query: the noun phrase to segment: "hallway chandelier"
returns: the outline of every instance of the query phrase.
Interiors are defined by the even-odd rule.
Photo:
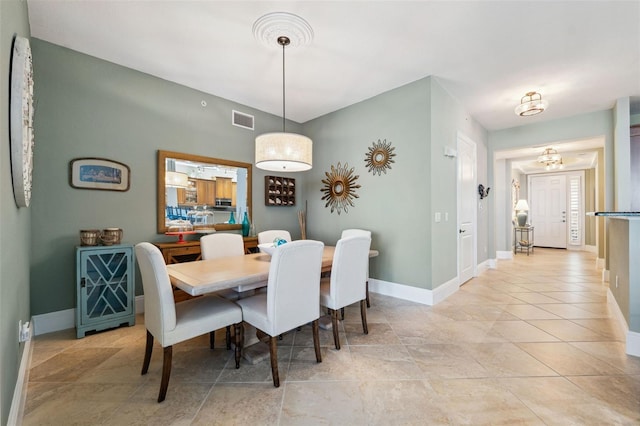
[[[542,99],[541,94],[537,92],[533,91],[534,92],[527,92],[521,99],[521,103],[515,109],[516,115],[523,116],[529,116],[538,114],[543,112],[548,106],[548,101]]]
[[[280,172],[291,172],[306,171],[312,169],[312,140],[305,136],[294,133],[286,133],[285,128],[285,48],[291,43],[290,37],[284,34],[291,30],[295,37],[304,32],[304,36],[293,39],[298,42],[302,39],[308,43],[313,34],[310,26],[301,18],[295,15],[281,12],[277,12],[260,17],[254,25],[254,34],[256,38],[264,40],[272,35],[274,31],[279,31],[276,41],[282,48],[282,132],[265,133],[255,138],[255,163],[257,167],[264,170]]]
[[[548,147],[543,152],[537,159],[538,162],[545,165],[546,170],[551,170],[560,169],[564,168],[563,160],[560,154],[554,148]]]

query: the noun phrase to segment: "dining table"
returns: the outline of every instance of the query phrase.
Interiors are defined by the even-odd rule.
[[[253,253],[242,255],[172,264],[166,266],[171,284],[192,296],[197,296],[219,292],[226,289],[233,289],[238,292],[240,297],[246,292],[262,287],[266,287],[269,274],[271,255],[264,253]],[[245,341],[243,351],[243,357],[253,364],[261,361],[269,357],[269,351],[267,346],[255,338],[250,337],[250,333],[245,333]],[[323,251],[321,271],[326,273],[331,271],[335,247],[324,245]],[[331,329],[331,319],[327,316],[320,319],[320,328]],[[380,253],[376,250],[369,250],[369,258],[377,257]]]
[[[167,270],[172,284],[192,296],[197,296],[212,293],[231,288],[239,292],[255,289],[258,286],[266,286],[269,274],[271,256],[265,253],[254,253],[250,254],[189,262],[167,265]],[[330,272],[335,250],[335,246],[324,246],[322,260],[322,272]],[[369,250],[369,257],[376,257],[380,253],[376,250]]]

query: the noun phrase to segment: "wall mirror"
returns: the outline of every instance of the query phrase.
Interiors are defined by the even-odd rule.
[[[194,225],[194,229],[202,232],[241,229],[241,223],[245,212],[252,218],[251,204],[252,196],[252,164],[175,152],[159,150],[157,170],[157,233],[167,233],[168,225],[174,221],[189,221]]]

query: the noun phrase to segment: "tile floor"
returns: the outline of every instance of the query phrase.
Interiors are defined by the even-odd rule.
[[[269,361],[252,365],[243,360],[240,370],[234,368],[231,351],[225,351],[223,334],[217,337],[220,348],[210,351],[206,336],[175,346],[173,369],[166,402],[157,403],[162,353],[157,344],[148,375],[140,376],[145,340],[143,317],[138,315],[137,325],[108,331],[77,340],[73,329],[35,337],[23,425],[278,425],[343,424],[347,425],[428,424],[594,424],[640,424],[640,358],[624,355],[624,337],[606,305],[606,288],[601,284],[593,254],[536,248],[534,254],[498,262],[498,268],[482,273],[441,304],[431,307],[372,293],[372,307],[368,310],[369,336],[362,335],[358,307],[349,307],[341,329],[342,351],[333,350],[331,333],[321,330],[324,362],[316,364],[309,327],[287,334],[279,344],[280,389],[272,386]]]

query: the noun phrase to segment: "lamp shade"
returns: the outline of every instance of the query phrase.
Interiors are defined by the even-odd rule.
[[[312,140],[305,136],[293,133],[278,132],[263,134],[255,138],[255,163],[257,167],[264,170],[282,172],[293,172],[306,171],[312,169]]]
[[[165,185],[169,187],[185,188],[189,186],[188,175],[184,173],[172,171],[165,171]]]
[[[527,201],[528,200],[522,199],[516,203],[515,210],[518,211],[528,211],[529,209],[529,207]]]

